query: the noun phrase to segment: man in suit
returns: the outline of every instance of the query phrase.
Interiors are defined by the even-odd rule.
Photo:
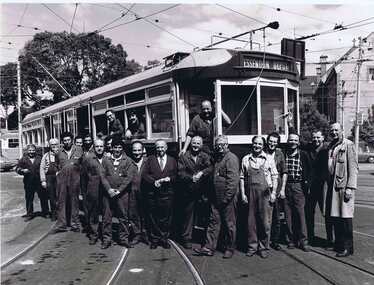
[[[208,256],[213,256],[216,248],[222,224],[224,232],[224,244],[225,252],[223,258],[227,259],[232,258],[234,253],[236,237],[236,204],[239,187],[239,161],[236,155],[229,151],[228,144],[228,140],[226,136],[220,135],[215,140],[215,156],[213,178],[214,191],[209,196],[211,204],[209,222],[206,235],[205,244],[200,248],[194,249],[198,254]]]
[[[203,139],[199,136],[195,136],[191,139],[190,148],[186,153],[180,155],[178,162],[178,169],[179,187],[181,188],[178,192],[180,193],[181,211],[181,217],[183,221],[181,225],[180,241],[183,247],[190,250],[192,247],[191,243],[192,235],[194,211],[197,202],[201,196],[203,191],[207,186],[207,181],[212,172],[212,168],[211,157],[206,153],[202,151]]]
[[[71,222],[71,231],[76,232],[80,232],[79,207],[80,179],[80,169],[83,153],[82,148],[73,144],[73,135],[69,132],[64,132],[61,136],[63,147],[56,155],[56,162],[58,171],[56,176],[57,180],[57,222],[55,227],[53,230],[54,233],[63,232],[67,231],[67,225]],[[70,207],[71,211],[67,211],[67,207]]]
[[[148,210],[148,219],[149,223],[148,228],[148,234],[150,241],[150,248],[155,249],[159,245],[165,248],[170,248],[170,245],[167,240],[168,240],[170,234],[172,217],[172,204],[174,191],[173,187],[177,176],[177,164],[175,159],[166,154],[167,148],[167,143],[163,140],[158,140],[155,142],[156,154],[149,157],[145,165],[142,177],[145,184],[146,206]]]
[[[147,158],[143,155],[145,150],[141,141],[134,141],[131,145],[131,151],[132,159],[137,171],[132,183],[132,190],[130,194],[129,209],[130,220],[132,227],[133,235],[132,246],[138,243],[141,241],[148,244],[148,241],[146,231],[146,210],[144,198],[144,191],[141,186],[141,178]]]
[[[332,139],[328,149],[328,191],[326,205],[328,214],[332,217],[335,236],[335,248],[337,252],[336,257],[345,257],[353,254],[353,226],[354,202],[355,192],[357,188],[357,181],[358,167],[356,151],[353,143],[343,137],[343,131],[340,123],[335,123],[330,126],[330,135]]]
[[[94,143],[94,148],[93,152],[89,155],[84,157],[82,162],[81,181],[83,200],[85,204],[84,208],[85,212],[86,231],[91,245],[96,244],[98,237],[98,217],[100,213],[101,207],[100,199],[101,197],[101,175],[103,171],[102,162],[103,164],[104,146],[104,141],[100,139],[96,139]]]
[[[122,140],[119,138],[114,138],[112,143],[113,151],[112,158],[104,157],[102,164],[104,170],[101,180],[104,188],[103,195],[103,242],[101,248],[104,249],[108,248],[112,242],[112,217],[114,216],[118,218],[119,224],[118,233],[119,231],[119,237],[118,244],[130,248],[129,239],[129,216],[128,209],[129,197],[131,190],[132,182],[136,173],[136,169],[132,161],[124,152],[124,146]]]
[[[20,159],[16,168],[17,173],[24,176],[23,180],[25,193],[26,206],[26,210],[25,221],[31,220],[34,216],[34,210],[33,203],[35,192],[38,194],[41,204],[42,216],[47,217],[49,212],[48,205],[48,196],[45,189],[41,190],[40,177],[40,167],[41,157],[36,155],[36,146],[32,144],[27,146],[27,154]]]

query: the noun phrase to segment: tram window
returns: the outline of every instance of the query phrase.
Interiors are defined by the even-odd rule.
[[[297,94],[296,90],[290,89],[288,89],[288,123],[290,128],[294,128],[295,131],[297,128]]]
[[[124,105],[124,99],[123,95],[119,95],[121,96],[118,96],[108,99],[108,104],[109,108],[113,107],[120,106]]]
[[[284,89],[281,87],[261,86],[260,90],[261,102],[261,119],[262,133],[267,134],[277,130],[280,134],[284,134],[285,129],[284,126]]]
[[[100,131],[103,135],[107,135],[108,131],[108,127],[106,115],[104,114],[100,114],[102,115],[97,115],[94,117],[96,129],[96,134],[100,133]]]
[[[116,111],[114,112],[117,120],[118,119],[119,119],[123,127],[125,126],[125,115],[123,110],[119,111]]]
[[[248,135],[257,134],[257,119],[257,107],[256,86],[222,86],[221,89],[222,105],[222,109],[229,117],[233,123],[225,129],[223,129],[224,133],[228,135]]]
[[[17,139],[8,139],[8,148],[17,148],[19,145],[19,140]]]
[[[155,133],[157,137],[171,137],[173,132],[173,123],[172,108],[172,104],[169,102],[165,103],[164,103],[152,105],[148,106],[149,110],[150,119],[151,125],[151,135],[155,135]]]
[[[126,104],[132,104],[130,103],[140,102],[145,100],[145,91],[144,89],[129,93],[125,95],[126,99]]]
[[[127,120],[128,124],[126,129],[125,134],[126,139],[136,139],[145,138],[146,136],[146,132],[145,121],[146,123],[145,107],[140,107],[136,108],[126,109]],[[136,120],[135,118],[137,118],[137,122]]]
[[[169,95],[171,92],[170,84],[166,84],[166,85],[159,86],[148,90],[148,97],[151,98],[163,95]]]
[[[83,136],[89,133],[90,132],[89,127],[89,121],[88,110],[88,106],[84,106],[77,108],[77,114],[76,112],[77,120],[77,134],[81,134]]]
[[[99,102],[95,103],[94,102],[93,107],[95,111],[105,109],[107,109],[106,101],[103,101]]]

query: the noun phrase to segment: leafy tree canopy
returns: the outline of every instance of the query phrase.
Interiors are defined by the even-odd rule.
[[[20,55],[21,68],[23,87],[23,92],[30,94],[28,95],[43,97],[43,93],[53,93],[53,98],[51,103],[56,103],[65,99],[71,96],[75,96],[140,71],[142,67],[134,61],[126,61],[127,53],[120,44],[114,46],[110,39],[96,33],[86,33],[76,34],[64,32],[55,33],[49,32],[43,32],[34,35],[34,38],[26,44]],[[57,79],[70,95],[66,94],[63,90],[43,69],[37,62],[38,61]]]
[[[362,125],[360,126],[359,131],[359,140],[364,142],[372,147],[374,147],[374,105],[371,105],[371,110],[369,107],[368,112],[368,116],[367,120],[364,120]],[[355,130],[355,126],[353,126],[351,130],[352,137],[354,140]]]

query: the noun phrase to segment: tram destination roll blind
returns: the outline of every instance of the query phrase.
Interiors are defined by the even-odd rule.
[[[274,70],[284,71],[293,72],[291,65],[289,62],[276,60],[269,59],[265,59],[265,61],[264,62],[262,58],[256,58],[247,56],[243,56],[242,58],[242,62],[241,66],[243,67],[250,68],[262,68]]]

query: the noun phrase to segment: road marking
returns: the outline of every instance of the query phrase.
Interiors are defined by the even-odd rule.
[[[133,268],[129,270],[129,272],[134,273],[139,273],[145,270],[141,268]]]
[[[121,258],[120,261],[115,269],[112,274],[108,281],[107,280],[106,285],[111,285],[114,280],[116,279],[118,274],[120,270],[123,265],[123,264],[127,258],[129,250],[126,248],[125,248]]]
[[[32,260],[23,260],[25,261],[20,261],[19,264],[24,265],[33,265],[36,263]]]
[[[205,285],[205,283],[202,278],[201,278],[199,273],[195,267],[186,255],[182,249],[180,249],[178,245],[172,240],[168,239],[169,242],[175,249],[182,258],[186,264],[188,268],[192,274],[195,280],[197,285]]]
[[[374,238],[374,235],[372,235],[365,233],[357,231],[354,230],[353,232],[357,234],[365,236]],[[325,225],[324,223],[317,223],[319,222],[316,223],[314,223],[322,226],[326,226]]]

